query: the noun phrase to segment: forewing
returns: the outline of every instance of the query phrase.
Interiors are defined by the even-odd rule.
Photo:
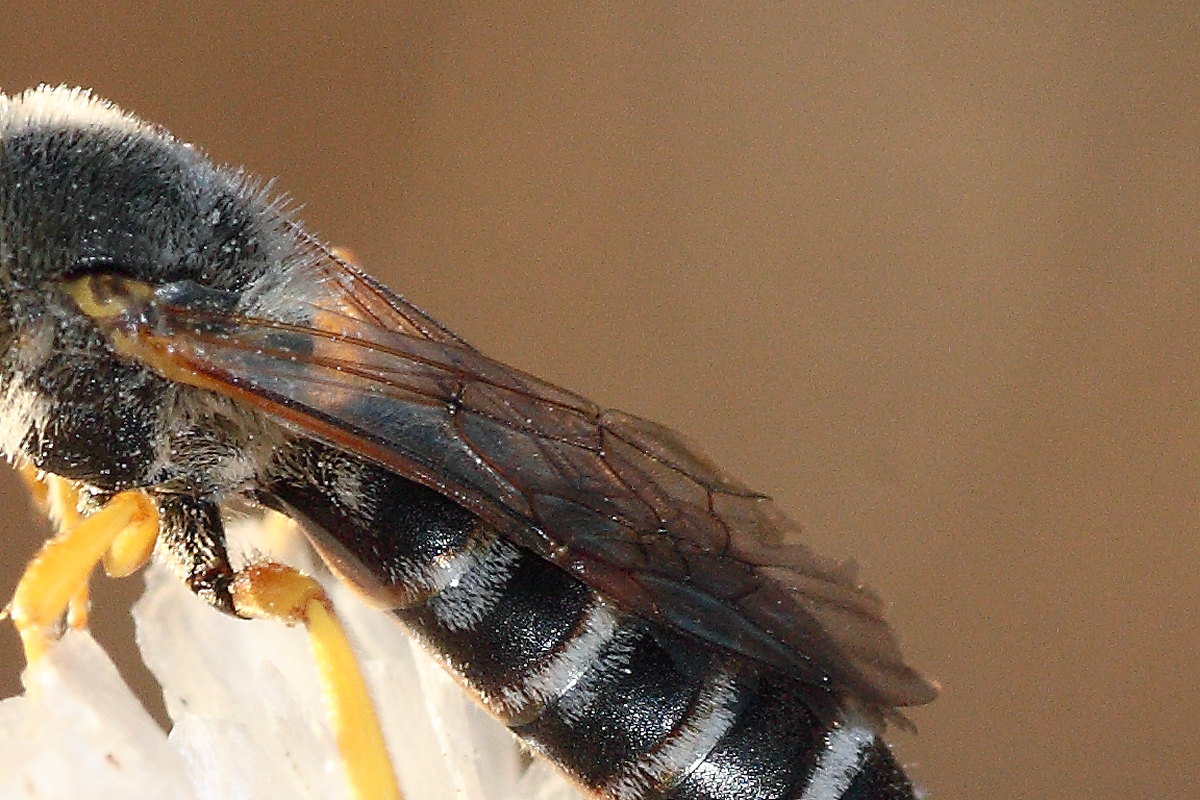
[[[668,428],[616,411],[602,410],[584,398],[482,356],[422,312],[330,256],[319,263],[323,292],[286,322],[252,315],[218,313],[171,302],[154,309],[155,324],[135,328],[122,350],[149,363],[167,377],[245,400],[316,436],[373,459],[457,500],[512,538],[581,578],[626,608],[778,668],[807,682],[847,690],[881,708],[927,702],[934,688],[904,664],[877,597],[857,583],[853,570],[828,563],[794,540],[793,525],[765,498],[732,481]]]

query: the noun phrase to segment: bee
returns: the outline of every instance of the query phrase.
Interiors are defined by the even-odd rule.
[[[795,526],[766,498],[731,478],[666,427],[597,404],[485,356],[436,321],[322,245],[258,184],[86,91],[44,87],[0,100],[0,445],[7,457],[72,482],[97,499],[142,489],[158,514],[157,551],[195,594],[220,611],[236,613],[221,510],[246,499],[294,518],[331,571],[398,618],[512,732],[590,792],[610,800],[788,798],[913,798],[914,790],[880,733],[901,707],[929,702],[936,689],[903,661],[877,597],[858,582],[853,570],[823,559],[796,541]]]

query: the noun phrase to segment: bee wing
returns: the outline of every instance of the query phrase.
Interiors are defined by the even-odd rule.
[[[818,685],[847,691],[880,708],[928,702],[936,690],[904,663],[876,596],[857,582],[853,569],[828,562],[794,541],[796,528],[769,500],[729,478],[670,429],[627,414],[601,408],[582,397],[483,356],[419,310],[326,252],[317,262],[321,296],[284,314],[215,312],[175,301],[156,307],[154,324],[135,328],[123,351],[148,363],[166,377],[241,399],[308,433],[376,461],[459,502],[518,542],[579,577],[624,607]]]

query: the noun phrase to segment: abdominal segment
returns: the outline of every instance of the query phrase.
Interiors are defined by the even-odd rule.
[[[396,617],[498,718],[529,745],[594,794],[617,800],[739,800],[913,797],[911,785],[869,723],[858,721],[830,693],[651,621],[625,613],[581,581],[488,528],[454,503],[393,473],[323,445],[307,442],[285,456],[261,500],[301,521],[316,546],[338,571],[380,601],[390,598]]]

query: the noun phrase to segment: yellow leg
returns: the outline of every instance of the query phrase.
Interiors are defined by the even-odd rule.
[[[60,531],[76,525],[82,517],[79,511],[80,494],[75,484],[58,476],[46,475],[42,481],[45,488],[45,504],[46,512]]]
[[[54,628],[65,613],[71,627],[86,627],[87,583],[92,569],[103,560],[108,574],[120,578],[138,569],[149,557],[158,533],[157,511],[144,492],[121,492],[96,512],[83,517],[78,513],[79,497],[74,485],[51,475],[41,479],[31,469],[22,471],[35,497],[59,527],[60,533],[45,543],[20,580],[10,606],[12,619],[22,639],[27,661],[32,662],[44,655]],[[330,711],[331,722],[353,794],[357,800],[402,800],[375,711],[352,649],[326,595],[317,582],[286,566],[260,563],[238,572],[232,590],[237,611],[244,615],[305,624]]]
[[[82,630],[88,628],[90,609],[90,590],[87,577],[68,601],[66,616],[67,627],[73,630]]]
[[[33,662],[45,652],[53,629],[74,600],[78,602],[81,592],[85,593],[89,575],[120,533],[129,528],[158,531],[157,513],[147,496],[140,492],[125,492],[114,497],[100,510],[63,529],[57,536],[47,542],[31,562],[19,582],[11,604],[11,617],[21,637],[27,660]],[[85,600],[72,610],[77,621],[79,608],[87,608]]]
[[[39,475],[36,469],[26,463],[19,471],[36,503],[53,521],[60,532],[68,531],[77,525],[82,518],[79,512],[80,498],[78,490],[72,482],[54,475]],[[152,524],[132,525],[119,530],[103,559],[106,573],[111,577],[126,577],[142,567],[150,559],[157,536],[157,523],[154,519]],[[89,590],[86,577],[68,601],[67,624],[71,629],[85,629],[88,624]]]
[[[57,476],[42,474],[30,464],[26,463],[18,467],[18,473],[26,485],[34,502],[55,524],[59,531],[78,522],[78,493],[69,482]],[[82,629],[87,627],[89,610],[89,588],[85,580],[68,602],[67,623],[71,629]]]
[[[302,623],[306,626],[326,699],[329,704],[334,735],[343,760],[354,797],[361,800],[402,800],[375,711],[352,649],[325,593],[315,581],[291,568],[277,564],[266,563],[248,567],[237,574],[232,589],[235,606],[242,615],[280,620],[289,624]]]
[[[103,557],[103,563],[107,576],[115,578],[120,578],[129,576],[146,564],[152,555],[158,532],[157,516],[151,525],[133,525],[120,530]]]
[[[38,483],[44,487],[44,505],[47,514],[60,532],[67,530],[77,525],[81,518],[79,511],[80,498],[78,490],[74,484],[58,476],[46,475]],[[79,630],[87,628],[89,616],[89,581],[85,578],[84,582],[79,586],[68,602],[67,615],[67,625],[72,629]]]
[[[47,483],[45,479],[33,465],[28,463],[23,463],[17,469],[18,474],[25,484],[36,505],[43,510],[47,508],[49,500]]]

